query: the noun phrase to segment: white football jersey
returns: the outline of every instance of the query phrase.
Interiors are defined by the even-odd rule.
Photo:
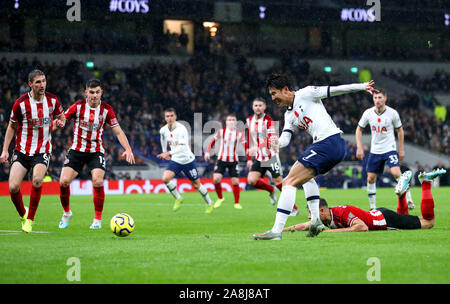
[[[328,93],[328,87],[319,87],[309,86],[295,92],[293,104],[285,113],[283,130],[289,130],[294,131],[296,127],[303,129],[311,135],[314,143],[322,140],[332,135],[343,133],[336,125],[326,110],[321,99],[327,97]]]
[[[163,153],[167,151],[167,143],[171,149],[171,160],[181,164],[186,164],[194,161],[195,157],[190,148],[189,141],[189,135],[187,130],[185,126],[180,123],[176,122],[175,128],[173,130],[169,130],[169,128],[167,124],[160,129],[160,136],[162,148]]]
[[[385,111],[378,115],[375,107],[367,109],[363,114],[358,124],[361,128],[365,128],[369,123],[371,130],[371,145],[370,152],[374,154],[382,154],[396,150],[396,143],[394,129],[400,128],[402,125],[398,112],[394,109],[388,106],[387,105]]]

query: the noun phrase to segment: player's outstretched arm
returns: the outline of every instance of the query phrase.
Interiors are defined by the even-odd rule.
[[[7,128],[3,145],[2,152],[0,158],[0,162],[5,163],[7,163],[8,162],[9,154],[8,150],[11,142],[14,136],[17,124],[17,123],[10,121]]]
[[[373,87],[375,83],[372,79],[370,82],[361,83],[357,83],[334,86],[308,87],[310,93],[314,99],[320,99],[327,98],[340,95],[345,94],[362,91],[365,91],[371,94],[377,93],[380,91]]]
[[[122,153],[122,157],[125,158],[126,161],[131,164],[135,164],[135,160],[131,147],[125,134],[119,125],[117,125],[111,129],[113,130],[113,131],[117,138],[118,138],[119,142],[125,150],[126,151]]]
[[[291,226],[283,228],[283,232],[290,231],[292,232],[297,231],[303,231],[308,230],[311,222],[309,221],[310,222],[301,223]]]

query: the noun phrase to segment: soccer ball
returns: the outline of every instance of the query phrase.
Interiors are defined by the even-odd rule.
[[[112,232],[118,236],[123,237],[127,236],[133,232],[135,226],[133,218],[129,215],[125,213],[117,213],[111,220],[110,225]]]

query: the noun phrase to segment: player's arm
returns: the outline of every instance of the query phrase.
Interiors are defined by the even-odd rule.
[[[220,128],[216,133],[211,140],[211,141],[207,147],[204,157],[205,161],[209,161],[210,157],[210,151],[214,146],[216,141],[219,137]]]
[[[135,159],[130,145],[128,141],[127,137],[121,128],[120,125],[115,125],[117,126],[112,127],[113,132],[117,138],[119,142],[125,150],[122,154],[122,157],[125,158],[128,163],[133,164],[135,163]]]
[[[373,88],[374,82],[372,79],[370,82],[349,84],[336,86],[330,86],[310,87],[310,93],[314,99],[319,99],[328,98],[340,95],[345,94],[362,91],[365,91],[371,94],[379,92],[377,89]]]
[[[354,220],[353,221],[350,227],[345,228],[333,229],[326,230],[325,232],[352,232],[367,231],[369,230],[367,225],[361,220],[358,218]]]
[[[158,154],[157,157],[161,159],[170,160],[170,155],[168,151],[167,150],[167,141],[164,135],[163,131],[160,131],[160,140],[162,149],[162,153]]]
[[[309,229],[310,225],[311,222],[309,221],[310,222],[300,223],[292,226],[286,227],[283,230],[283,232],[290,231],[294,232],[295,231],[304,231]]]
[[[356,142],[357,146],[356,157],[361,160],[364,158],[364,152],[362,144],[362,128],[358,125],[355,132]]]
[[[252,157],[250,154],[250,128],[247,124],[247,127],[245,131],[245,138],[244,147],[245,153],[247,157],[247,161],[246,168],[248,171],[252,166],[253,164]]]
[[[58,99],[56,99],[54,114],[56,118],[53,122],[52,131],[56,130],[57,129],[63,129],[65,125],[66,121],[66,117],[62,106]]]
[[[404,131],[402,127],[400,127],[395,130],[397,130],[398,144],[398,152],[399,160],[401,161],[403,160],[405,155],[404,146]]]
[[[9,152],[8,150],[11,142],[14,136],[17,125],[17,122],[9,121],[9,122],[5,135],[2,151],[0,158],[1,163],[7,163],[8,161],[9,156]]]

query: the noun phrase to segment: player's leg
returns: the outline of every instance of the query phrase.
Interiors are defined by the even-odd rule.
[[[298,159],[291,169],[288,175],[283,181],[283,188],[278,202],[275,223],[272,229],[264,234],[256,235],[252,235],[256,239],[268,239],[270,240],[281,239],[281,234],[287,219],[296,199],[296,192],[299,187],[312,179],[319,174],[324,174],[344,159],[346,152],[346,143],[338,133],[316,143],[313,143]],[[311,197],[308,201],[308,206],[311,212],[311,223],[307,236],[312,237],[316,236],[325,228],[320,219],[319,210],[319,203],[320,199],[318,186],[315,182],[310,184],[309,192]]]
[[[266,172],[269,167],[259,161],[255,161],[253,164],[252,168],[251,168],[247,178],[247,183],[257,189],[261,189],[269,192],[270,197],[270,201],[272,205],[275,205],[276,201],[275,194],[276,188],[271,185],[265,182],[262,178]]]
[[[193,186],[202,196],[207,206],[206,207],[205,213],[211,213],[213,210],[213,205],[208,192],[206,188],[201,183],[199,178],[198,178],[194,180],[191,180]]]
[[[32,230],[32,226],[38,206],[41,198],[42,186],[43,180],[47,171],[47,164],[42,163],[38,163],[33,166],[32,173],[32,186],[31,190],[29,207],[27,219],[23,225],[21,229],[29,234]]]
[[[234,200],[234,208],[237,209],[242,209],[242,207],[240,203],[239,204],[240,195],[239,178],[237,177],[231,177],[232,188],[233,192]]]
[[[370,209],[370,210],[375,209],[376,209],[376,186],[377,174],[373,172],[367,172],[367,185],[366,187],[369,201]]]
[[[93,189],[94,215],[94,219],[92,225],[91,223],[90,229],[100,229],[101,227],[102,214],[104,205],[105,198],[104,187],[104,180],[105,170],[99,168],[95,168],[91,170]]]
[[[296,194],[298,187],[305,183],[314,177],[314,171],[312,168],[306,167],[301,163],[297,161],[291,169],[287,177],[283,181],[283,187],[278,202],[276,216],[274,225],[271,230],[263,234],[253,235],[254,239],[267,240],[280,240],[281,238],[282,231],[291,212],[296,198]]]
[[[173,211],[177,211],[181,206],[182,201],[183,199],[179,193],[176,188],[176,184],[173,180],[176,175],[182,170],[182,165],[177,163],[173,161],[172,160],[169,164],[169,165],[165,171],[164,171],[162,179],[169,191],[175,199],[175,202],[173,207]]]
[[[217,193],[218,198],[214,205],[214,208],[219,208],[223,202],[224,200],[223,196],[223,192],[221,184],[221,181],[223,177],[223,175],[219,173],[214,173],[213,175],[213,179],[216,193]]]
[[[64,229],[68,227],[71,218],[73,214],[70,208],[70,185],[73,180],[77,177],[82,170],[85,164],[85,160],[86,154],[72,150],[69,150],[65,158],[64,164],[60,176],[60,201],[63,208],[63,214],[61,219],[59,223],[59,228]]]
[[[9,190],[11,199],[23,223],[27,217],[27,208],[24,206],[22,194],[20,188],[23,180],[28,171],[28,169],[18,161],[14,161],[10,168],[9,183]]]
[[[433,179],[437,177],[446,173],[446,169],[436,169],[428,173],[424,172],[421,172],[418,177],[419,180],[422,184],[422,196],[421,209],[422,217],[420,218],[422,229],[426,229],[434,227],[434,200],[431,191],[431,183]]]
[[[402,214],[409,214],[408,207],[408,203],[406,197],[406,192],[404,192],[399,195],[398,196],[398,202],[397,213]],[[394,167],[390,167],[390,172],[397,182],[397,185],[399,185],[401,174],[402,176],[401,171],[399,166],[392,166]],[[409,192],[409,186],[408,188],[407,192],[408,190]]]
[[[224,200],[223,196],[223,192],[221,184],[221,180],[222,180],[225,169],[225,165],[222,161],[218,160],[217,162],[216,169],[213,175],[213,180],[218,199],[214,204],[214,208],[219,208],[223,202]]]
[[[270,160],[273,162],[270,166],[269,170],[271,174],[273,183],[277,186],[276,187],[272,193],[270,195],[271,199],[271,203],[272,201],[276,202],[277,201],[276,194],[276,189],[282,191],[283,182],[282,171],[282,166],[278,155],[277,155]],[[293,209],[289,215],[290,216],[294,216],[298,215],[298,208],[294,201]]]
[[[205,213],[211,213],[213,210],[213,205],[206,187],[203,186],[200,181],[197,168],[194,160],[193,162],[183,165],[182,172],[188,177],[191,182],[193,186],[202,196],[206,204],[206,209]]]
[[[397,184],[395,188],[395,192],[399,195],[399,197],[403,195],[405,196],[405,200],[407,201],[408,209],[414,209],[415,207],[414,203],[413,203],[409,187],[408,186],[406,192],[401,189],[406,186],[405,184],[404,186],[405,180],[406,179],[401,179],[402,173],[399,166],[393,166],[391,167],[390,168],[390,172],[397,182]],[[390,166],[390,162],[388,160],[388,166]],[[411,176],[412,176],[412,172],[410,171],[408,172],[411,172]],[[398,193],[402,192],[400,195]]]

